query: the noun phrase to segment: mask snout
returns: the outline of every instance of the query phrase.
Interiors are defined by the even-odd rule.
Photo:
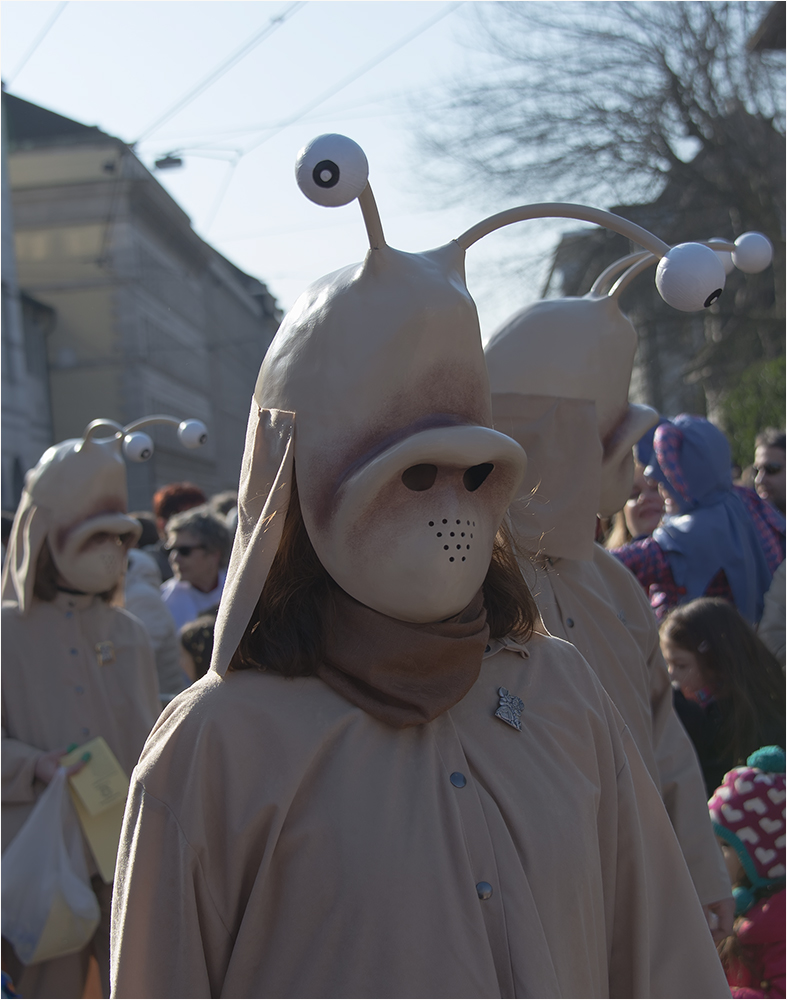
[[[526,459],[523,449],[509,437],[482,426],[451,426],[421,431],[393,445],[358,468],[338,488],[331,521],[322,532],[310,529],[307,510],[303,511],[318,556],[339,585],[359,601],[392,617],[415,622],[437,622],[462,611],[477,593],[487,573],[497,529],[524,476]]]

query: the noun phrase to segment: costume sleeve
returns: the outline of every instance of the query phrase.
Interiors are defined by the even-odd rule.
[[[133,594],[126,602],[126,610],[140,620],[147,633],[153,646],[157,671],[159,692],[170,695],[179,693],[189,685],[188,679],[180,668],[180,645],[174,621],[171,614],[159,595],[151,591]]]
[[[705,905],[730,897],[732,892],[724,860],[714,834],[708,812],[704,780],[692,742],[674,710],[670,679],[659,645],[658,632],[654,619],[647,660],[650,679],[653,726],[653,744],[660,781],[662,797],[701,903]]]
[[[220,996],[233,941],[211,897],[203,875],[201,862],[168,806],[146,792],[138,780],[132,783],[126,809],[114,885],[111,941],[112,998],[151,998],[170,997],[203,998]]]
[[[618,775],[616,866],[609,971],[609,997],[644,997],[721,998],[730,996],[724,973],[702,910],[659,795],[626,728],[622,734],[626,759]]]
[[[608,551],[619,560],[634,574],[645,589],[654,584],[658,586],[674,585],[671,571],[667,557],[661,547],[651,536]]]
[[[33,803],[37,797],[34,789],[35,769],[36,761],[45,751],[7,736],[4,725],[2,731],[2,802],[7,804],[16,803]]]

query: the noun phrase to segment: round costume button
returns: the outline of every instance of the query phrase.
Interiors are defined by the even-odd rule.
[[[478,898],[482,900],[488,900],[492,895],[493,890],[491,885],[486,882],[482,881],[476,884],[476,887]]]
[[[573,628],[574,626],[574,621],[571,617],[566,619],[566,624],[569,628]]]
[[[70,652],[71,655],[78,655],[78,649],[75,648],[71,648],[69,652]]]
[[[78,684],[75,688],[75,692],[78,694],[83,694],[84,692],[84,687]]]
[[[85,736],[89,735],[90,731],[88,727],[83,727],[82,732],[83,735]]]
[[[450,776],[450,780],[453,786],[457,788],[461,788],[465,787],[466,783],[466,777],[460,772],[453,772]]]

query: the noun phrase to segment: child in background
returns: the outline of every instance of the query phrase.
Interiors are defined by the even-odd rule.
[[[719,952],[733,997],[785,998],[785,753],[780,747],[764,747],[749,756],[746,766],[731,770],[708,802],[715,833],[721,842],[734,890],[736,917],[733,934],[720,943]]]
[[[660,631],[661,647],[673,683],[675,708],[696,749],[709,795],[719,786],[725,773],[746,760],[747,756],[759,747],[771,744],[784,746],[785,710],[785,677],[780,665],[732,605],[720,598],[700,598],[672,610],[662,624]]]

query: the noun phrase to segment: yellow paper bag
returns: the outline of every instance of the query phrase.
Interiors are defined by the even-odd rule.
[[[115,867],[129,782],[127,777],[103,737],[98,737],[79,747],[61,759],[61,764],[67,767],[79,761],[86,752],[91,752],[91,759],[81,771],[69,779],[71,797],[84,834],[101,876],[107,884],[114,880]]]

